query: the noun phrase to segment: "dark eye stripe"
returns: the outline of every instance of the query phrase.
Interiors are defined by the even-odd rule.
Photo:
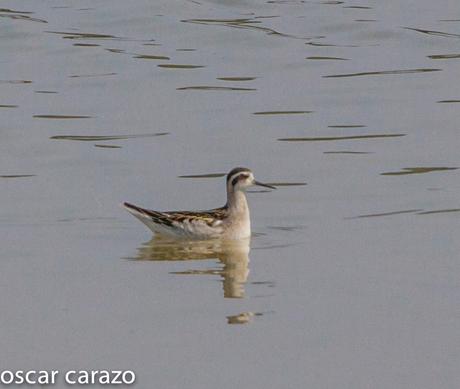
[[[227,178],[227,182],[229,182],[231,178],[235,176],[238,173],[246,172],[250,172],[250,169],[241,167],[238,167],[233,169],[228,173]]]
[[[234,178],[231,183],[233,187],[234,186],[235,186],[239,180],[246,179],[250,176],[247,174],[240,174]]]

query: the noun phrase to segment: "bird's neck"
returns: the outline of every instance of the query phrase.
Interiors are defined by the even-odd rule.
[[[231,190],[227,194],[227,206],[231,214],[238,215],[241,217],[245,217],[249,218],[249,209],[245,193],[239,189],[235,191]]]
[[[248,238],[251,234],[251,228],[249,208],[244,191],[236,190],[238,191],[229,190],[227,196],[227,206],[229,214],[226,222],[229,226],[229,236],[234,239]]]

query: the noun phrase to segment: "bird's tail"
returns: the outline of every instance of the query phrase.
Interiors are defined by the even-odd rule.
[[[139,220],[149,228],[152,232],[159,233],[165,235],[174,235],[173,230],[174,230],[171,221],[165,215],[160,212],[145,209],[129,203],[125,202],[122,205],[125,209]]]

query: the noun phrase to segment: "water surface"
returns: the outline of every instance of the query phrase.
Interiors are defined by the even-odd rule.
[[[172,1],[50,2],[5,0],[0,8],[0,119],[0,203],[0,287],[1,369],[134,369],[138,388],[378,388],[460,388],[459,239],[459,67],[460,7],[456,1],[296,1]],[[152,209],[208,209],[225,204],[225,174],[236,165],[252,167],[258,180],[278,186],[278,190],[249,193],[253,233],[250,243],[159,243],[144,226],[118,206],[124,200]]]

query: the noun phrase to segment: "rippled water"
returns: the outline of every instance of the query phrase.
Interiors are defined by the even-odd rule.
[[[0,10],[0,154],[0,201],[0,267],[0,341],[2,369],[134,369],[138,388],[285,388],[459,388],[460,336],[459,194],[460,4],[452,0],[411,2],[343,1],[115,1],[107,2],[4,1]],[[206,209],[224,204],[224,174],[236,166],[250,166],[259,180],[279,186],[278,190],[249,192],[254,234],[250,242],[171,242],[152,237],[149,231],[118,206],[123,200],[154,209]]]

